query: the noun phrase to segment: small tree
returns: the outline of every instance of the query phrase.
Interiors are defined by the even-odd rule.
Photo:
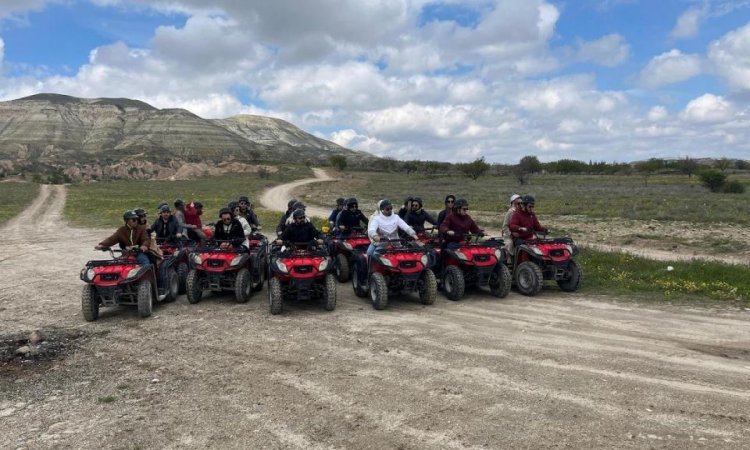
[[[340,171],[342,171],[347,168],[347,163],[346,158],[342,155],[333,155],[329,157],[329,161],[331,165],[331,166]]]
[[[685,158],[678,161],[677,163],[677,167],[680,172],[684,174],[687,174],[689,178],[695,173],[698,167],[698,164],[696,160],[686,156]]]
[[[407,175],[411,174],[412,172],[416,172],[419,168],[418,164],[414,161],[408,161],[403,164],[403,170],[405,170]]]
[[[723,173],[729,168],[733,165],[733,162],[727,158],[722,158],[716,161],[715,160],[714,166],[718,169]]]
[[[471,163],[461,164],[460,167],[461,172],[475,180],[477,179],[485,173],[490,169],[490,165],[486,163],[484,157],[482,157],[475,160]]]
[[[736,180],[730,180],[725,183],[723,188],[723,192],[728,193],[736,193],[740,194],[745,192],[745,187],[740,181]]]
[[[738,170],[746,170],[750,169],[750,164],[748,161],[742,160],[737,160],[735,163],[735,168]]]
[[[635,164],[635,170],[640,173],[644,174],[644,182],[645,186],[648,186],[648,181],[649,177],[658,171],[663,166],[663,161],[659,159],[652,158],[647,161],[642,161]]]
[[[726,179],[726,175],[718,171],[714,170],[706,170],[700,173],[701,183],[711,191],[714,192],[720,192],[724,186]]]

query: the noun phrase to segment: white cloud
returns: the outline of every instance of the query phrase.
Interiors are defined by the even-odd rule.
[[[627,60],[630,55],[630,47],[623,36],[616,34],[610,34],[593,41],[579,41],[577,51],[577,60],[580,61],[590,62],[609,67],[613,67],[621,64]]]
[[[30,11],[39,10],[43,8],[46,0],[2,0],[0,3],[0,19],[8,17],[13,15]]]
[[[4,41],[1,37],[0,39],[0,69],[2,69],[4,57],[4,48],[5,46]]]
[[[708,56],[714,71],[727,80],[731,88],[740,91],[750,91],[750,24],[747,25],[728,33],[718,40],[711,43],[709,47]]]
[[[702,60],[698,55],[684,54],[676,49],[672,49],[653,58],[640,73],[640,84],[646,87],[654,88],[687,80],[700,74],[702,70]]]
[[[649,121],[656,122],[662,121],[668,117],[668,113],[665,107],[659,105],[651,108],[649,111],[647,116]]]
[[[676,23],[670,34],[671,37],[678,39],[692,38],[698,34],[701,22],[705,19],[708,13],[708,9],[707,5],[702,7],[692,7],[687,10],[678,18]]]
[[[386,147],[382,142],[375,138],[357,133],[354,129],[344,129],[332,133],[328,138],[328,139],[337,144],[347,148],[354,148],[376,154],[382,153]]]
[[[684,120],[695,123],[717,123],[730,120],[734,115],[734,109],[730,102],[722,97],[711,94],[705,94],[690,101],[686,106],[681,115]]]

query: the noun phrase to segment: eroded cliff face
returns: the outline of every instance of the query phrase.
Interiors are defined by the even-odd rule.
[[[184,109],[157,109],[145,103],[129,99],[84,99],[54,94],[41,94],[0,103],[0,169],[6,173],[37,167],[53,167],[76,179],[141,178],[159,178],[180,177],[187,173],[211,174],[218,171],[258,171],[260,161],[306,162],[317,163],[327,161],[331,155],[342,155],[353,162],[373,159],[373,155],[353,151],[312,135],[285,121],[266,117],[246,115],[217,120],[205,120]]]

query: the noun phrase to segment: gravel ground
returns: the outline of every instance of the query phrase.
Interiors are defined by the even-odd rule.
[[[66,189],[47,185],[26,212],[0,229],[0,353],[7,356],[0,361],[0,448],[508,448],[526,447],[619,448],[749,448],[750,440],[750,316],[747,311],[697,309],[565,293],[551,286],[533,299],[513,293],[501,301],[479,291],[458,302],[448,302],[440,293],[434,306],[424,306],[410,296],[396,299],[386,311],[376,311],[364,300],[354,296],[350,285],[339,284],[338,308],[328,314],[320,304],[290,303],[280,317],[268,314],[266,290],[256,293],[248,304],[235,304],[231,296],[208,295],[201,303],[191,306],[183,295],[176,302],[157,306],[152,317],[141,320],[131,308],[103,309],[99,321],[87,324],[81,316],[79,270],[87,260],[102,257],[92,247],[112,230],[69,229],[60,218]],[[37,329],[44,340],[35,344],[26,342]],[[53,354],[40,351],[42,344],[57,349]]]

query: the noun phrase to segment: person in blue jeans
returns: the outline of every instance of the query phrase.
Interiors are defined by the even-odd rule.
[[[105,239],[95,246],[96,251],[119,244],[122,249],[140,250],[136,255],[136,259],[138,263],[145,266],[151,264],[148,254],[150,243],[150,237],[146,232],[146,228],[139,225],[139,218],[137,213],[133,210],[128,210],[123,215],[124,225],[117,229],[112,235]]]

